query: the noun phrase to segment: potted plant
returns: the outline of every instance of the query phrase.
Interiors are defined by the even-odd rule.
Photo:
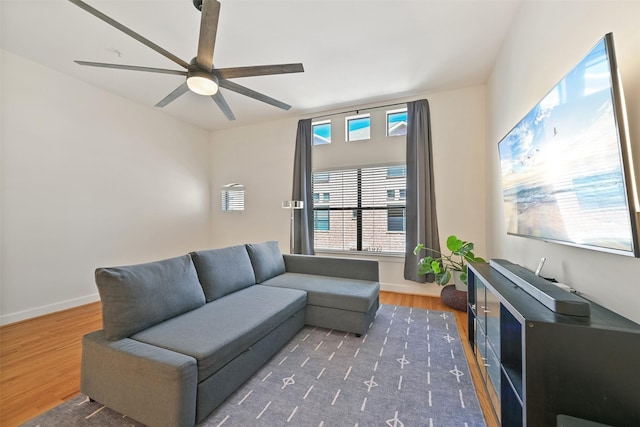
[[[451,235],[447,238],[446,245],[451,254],[446,254],[426,247],[422,244],[418,244],[414,250],[414,255],[418,255],[419,252],[423,250],[429,251],[433,254],[439,254],[440,257],[427,256],[420,259],[418,263],[418,274],[424,274],[434,273],[435,278],[435,282],[442,286],[447,285],[453,275],[457,290],[467,291],[467,275],[466,262],[486,262],[483,258],[475,256],[473,252],[474,244],[471,242],[462,241],[456,235]]]

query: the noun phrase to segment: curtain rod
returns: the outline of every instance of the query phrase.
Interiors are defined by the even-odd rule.
[[[344,111],[336,113],[326,114],[318,116],[313,117],[310,119],[314,120],[322,118],[345,114],[354,112],[358,114],[362,111],[373,110],[373,109],[393,107],[395,106],[406,105],[409,101],[404,102],[396,103],[384,105],[357,109]]]

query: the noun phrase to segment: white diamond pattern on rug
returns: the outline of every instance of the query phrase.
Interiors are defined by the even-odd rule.
[[[367,334],[361,337],[338,331],[306,326],[262,368],[198,426],[202,427],[291,426],[353,427],[386,426],[396,427],[413,426],[449,426],[486,427],[479,405],[453,315],[449,313],[382,305]],[[99,404],[86,401],[81,396],[25,424],[31,426],[85,425],[90,426],[142,426]]]
[[[283,379],[282,382],[283,382],[282,389],[289,385],[295,384],[294,378],[295,374],[294,374],[289,377]]]
[[[401,369],[404,369],[404,365],[411,363],[406,359],[405,355],[404,354],[401,358],[397,359],[397,362],[401,364],[400,365]]]
[[[364,382],[365,385],[367,385],[367,392],[371,392],[371,390],[373,387],[377,387],[378,385],[374,380],[374,376],[372,376],[370,380]]]
[[[390,426],[391,427],[404,427],[404,425],[398,418],[398,413],[396,410],[394,418],[386,421],[386,425]]]
[[[465,374],[456,367],[458,366],[455,366],[453,370],[449,371],[449,372],[455,376],[458,382],[460,382],[460,377],[464,375]]]

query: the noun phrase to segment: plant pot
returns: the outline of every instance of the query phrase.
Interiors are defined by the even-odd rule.
[[[462,280],[460,276],[461,276],[462,272],[458,271],[453,271],[453,274],[455,286],[456,290],[461,291],[467,292],[468,291],[468,287],[466,283]]]
[[[446,306],[462,311],[467,311],[467,292],[462,291],[458,291],[455,287],[456,286],[452,284],[443,287],[441,293],[441,297],[442,301]]]

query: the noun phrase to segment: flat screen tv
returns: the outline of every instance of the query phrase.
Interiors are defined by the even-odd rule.
[[[638,205],[623,94],[615,57],[613,37],[609,32],[499,143],[505,215],[508,234],[533,238],[619,254],[640,257],[640,249],[638,244],[637,215]]]

